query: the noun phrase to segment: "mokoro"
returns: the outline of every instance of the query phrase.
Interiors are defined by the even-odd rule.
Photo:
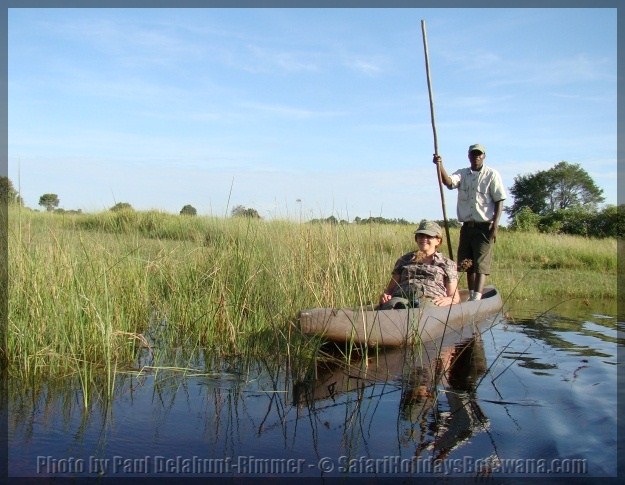
[[[379,346],[398,347],[430,341],[455,333],[461,338],[472,332],[475,325],[498,313],[502,308],[502,300],[499,292],[493,287],[486,287],[481,301],[468,301],[468,290],[460,290],[461,302],[455,305],[442,307],[430,306],[423,308],[387,310],[376,310],[371,306],[356,308],[319,308],[302,310],[299,315],[299,330],[306,335],[317,335],[328,341],[347,342],[370,346]]]

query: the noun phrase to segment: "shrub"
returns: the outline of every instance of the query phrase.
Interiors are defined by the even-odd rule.
[[[186,205],[181,209],[180,214],[181,215],[197,216],[197,210],[191,205]]]
[[[135,209],[133,209],[130,203],[125,202],[121,202],[114,205],[114,206],[110,208],[111,211],[116,212],[120,211],[129,210],[131,211]]]
[[[516,215],[513,221],[510,226],[511,229],[514,230],[526,232],[534,232],[538,231],[539,224],[541,220],[541,216],[533,212],[531,208],[524,206]]]

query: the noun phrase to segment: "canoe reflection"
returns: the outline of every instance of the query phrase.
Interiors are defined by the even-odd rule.
[[[439,342],[412,349],[384,349],[373,355],[361,356],[351,356],[349,364],[336,350],[330,350],[317,362],[317,376],[313,383],[296,383],[293,393],[294,403],[300,408],[307,407],[313,414],[348,394],[355,396],[351,402],[369,398],[364,390],[370,387],[383,385],[388,389],[401,392],[399,415],[402,441],[416,444],[415,456],[427,451],[434,458],[443,458],[475,434],[487,428],[488,421],[475,399],[476,386],[488,369],[481,335],[477,334],[456,344],[443,345]]]

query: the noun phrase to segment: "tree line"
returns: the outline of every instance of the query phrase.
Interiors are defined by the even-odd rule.
[[[549,233],[561,233],[597,237],[621,237],[625,232],[625,205],[612,205],[600,206],[604,201],[603,190],[597,186],[591,177],[580,165],[562,161],[549,169],[515,177],[510,192],[512,199],[512,204],[503,208],[510,221],[509,230],[530,231]],[[24,205],[23,200],[8,177],[0,175],[0,201],[6,203]],[[377,216],[366,218],[355,217],[353,224],[388,224],[409,225],[414,223],[401,218],[389,219]],[[60,200],[57,194],[47,193],[40,197],[38,204],[50,212],[81,212],[58,209]],[[231,216],[262,219],[257,210],[237,204],[231,211]],[[350,222],[331,216],[324,219],[311,219],[309,223],[347,224]],[[180,215],[191,216],[197,215],[197,209],[188,203],[180,210]],[[133,210],[132,205],[123,201],[112,206],[110,211]],[[449,227],[459,227],[460,223],[455,219],[447,220]],[[437,222],[442,225],[444,221]]]
[[[604,202],[603,190],[598,187],[587,172],[579,165],[562,161],[550,169],[516,177],[510,191],[514,203],[504,209],[511,221],[510,230],[533,231],[547,233],[562,233],[576,235],[599,237],[621,237],[625,232],[625,205],[607,205],[601,208],[600,204]]]

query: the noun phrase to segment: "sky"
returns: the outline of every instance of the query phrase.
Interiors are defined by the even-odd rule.
[[[97,213],[125,201],[138,210],[160,210],[176,214],[189,203],[202,215],[227,216],[237,204],[256,209],[263,218],[303,220],[333,216],[342,219],[381,217],[412,221],[443,218],[441,194],[432,158],[434,144],[421,24],[425,20],[438,147],[448,172],[468,166],[467,149],[472,143],[483,143],[487,151],[486,164],[498,170],[508,191],[507,207],[514,202],[509,192],[516,176],[549,169],[561,161],[580,164],[604,192],[606,203],[617,204],[617,9],[460,9],[261,9],[74,9],[10,8],[8,14],[8,175],[29,208],[37,208],[40,195],[56,193],[62,209]],[[447,218],[456,218],[456,192],[443,189]]]

